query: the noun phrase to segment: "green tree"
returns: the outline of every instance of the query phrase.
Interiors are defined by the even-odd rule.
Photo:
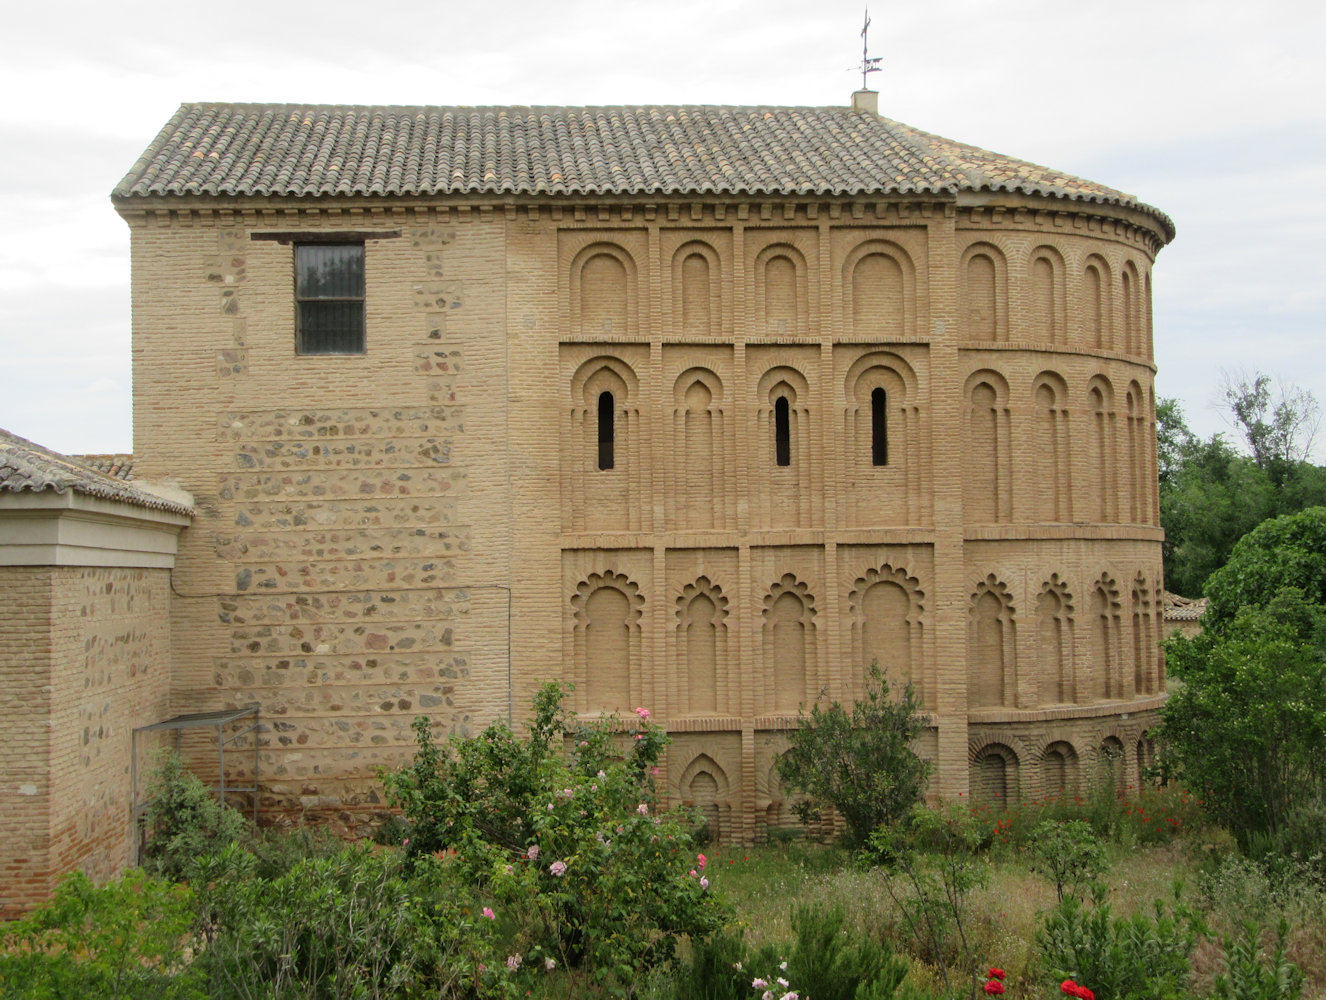
[[[1266,607],[1286,587],[1298,588],[1309,604],[1326,605],[1326,506],[1318,506],[1264,522],[1238,541],[1226,563],[1209,580],[1205,590],[1210,602],[1204,621],[1204,628],[1219,631],[1230,625],[1244,607]]]
[[[1326,675],[1322,638],[1326,633],[1326,608],[1308,601],[1297,587],[1284,587],[1268,598],[1266,593],[1246,591],[1248,603],[1226,618],[1220,610],[1209,628],[1192,640],[1175,635],[1165,643],[1170,670],[1183,680],[1162,711],[1162,765],[1200,796],[1208,812],[1229,828],[1245,849],[1259,836],[1276,834],[1294,823],[1299,810],[1321,801],[1326,787]],[[1236,585],[1239,567],[1254,548],[1244,540],[1232,561],[1210,585],[1218,591],[1221,584]],[[1326,549],[1317,549],[1316,561],[1326,568]],[[1319,578],[1318,597],[1326,578]],[[1276,557],[1257,548],[1270,561]]]
[[[802,712],[788,750],[778,759],[778,773],[786,789],[804,793],[808,799],[797,807],[805,822],[826,805],[835,809],[847,825],[847,839],[852,847],[860,847],[880,824],[905,816],[922,795],[931,767],[916,754],[913,746],[922,729],[921,708],[909,684],[898,700],[891,697],[889,685],[877,663],[872,663],[865,698],[854,702],[850,715],[836,700],[826,710],[814,705],[809,715]]]
[[[1199,595],[1211,573],[1223,565],[1237,540],[1276,511],[1276,491],[1267,474],[1252,460],[1240,454],[1219,434],[1203,442],[1188,429],[1178,400],[1162,399],[1157,407],[1160,513],[1166,536],[1163,550],[1165,578],[1171,591],[1191,596]]]
[[[1320,421],[1320,408],[1312,392],[1289,385],[1276,385],[1270,377],[1259,371],[1252,374],[1226,375],[1222,391],[1228,409],[1256,464],[1277,480],[1283,471],[1307,460]]]

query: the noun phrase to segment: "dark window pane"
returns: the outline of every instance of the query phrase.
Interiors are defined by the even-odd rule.
[[[364,309],[362,301],[324,301],[312,300],[299,303],[299,354],[364,353]]]
[[[791,466],[790,407],[787,397],[781,397],[776,400],[774,409],[775,423],[775,453],[776,465],[782,467]]]
[[[344,244],[322,245],[302,244],[295,247],[295,275],[297,311],[297,352],[303,354],[344,354],[365,353],[364,290],[364,248],[362,244]]]
[[[615,407],[612,393],[606,391],[599,394],[597,415],[598,425],[598,469],[604,470],[613,469],[615,464],[614,447],[614,417]]]
[[[881,388],[874,388],[871,394],[872,456],[872,465],[877,466],[887,466],[887,403],[885,390]]]
[[[296,247],[296,294],[298,298],[364,298],[364,251],[361,245],[347,244],[343,245],[301,245]]]

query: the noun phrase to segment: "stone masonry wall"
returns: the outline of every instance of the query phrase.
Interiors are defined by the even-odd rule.
[[[248,235],[285,224],[135,229],[135,265],[167,285],[165,296],[136,282],[136,424],[142,473],[174,476],[196,496],[199,515],[182,539],[176,579],[174,706],[180,712],[260,703],[263,720],[260,763],[263,811],[332,813],[352,827],[383,807],[376,769],[400,765],[412,752],[414,716],[427,714],[441,733],[475,731],[508,711],[506,454],[502,448],[506,394],[501,227],[423,212],[367,248],[367,352],[358,356],[299,356],[294,354],[291,248]],[[323,218],[326,226],[368,228],[380,219]],[[236,754],[229,778],[248,784],[249,757]],[[162,367],[154,359],[169,355],[180,364]]]

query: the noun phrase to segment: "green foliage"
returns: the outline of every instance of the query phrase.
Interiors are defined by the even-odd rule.
[[[1165,646],[1171,669],[1185,681],[1162,710],[1161,746],[1163,766],[1199,796],[1212,816],[1229,828],[1246,850],[1253,836],[1291,828],[1296,814],[1323,798],[1326,783],[1326,674],[1318,639],[1326,616],[1320,606],[1307,604],[1298,590],[1286,588],[1262,606],[1245,607],[1224,627],[1208,629],[1192,640],[1173,636]]]
[[[1043,875],[1055,885],[1058,899],[1061,903],[1067,894],[1080,896],[1082,889],[1093,885],[1109,868],[1103,845],[1088,823],[1082,820],[1062,822],[1044,821],[1036,827],[1031,840],[1031,870]]]
[[[880,866],[888,876],[884,884],[921,959],[938,967],[947,990],[953,988],[952,975],[971,984],[974,992],[978,981],[978,961],[969,932],[969,902],[972,892],[988,883],[989,869],[977,855],[989,845],[988,829],[964,806],[938,810],[915,807],[907,821],[880,826],[870,837],[862,858]]]
[[[149,838],[143,852],[143,868],[176,881],[181,879],[189,864],[196,858],[214,853],[234,842],[246,839],[249,832],[247,821],[239,811],[221,805],[201,781],[184,767],[177,753],[165,753],[158,759],[148,782],[149,803],[144,814]]]
[[[284,874],[301,862],[309,859],[335,857],[343,852],[346,845],[340,838],[325,828],[300,825],[292,829],[267,829],[260,832],[246,843],[246,848],[255,858],[254,873],[260,878],[274,878]]]
[[[566,719],[561,707],[561,689],[555,685],[545,685],[535,697],[535,712],[526,738],[521,739],[504,722],[495,722],[474,738],[454,738],[443,749],[433,740],[429,719],[420,716],[414,723],[418,748],[413,762],[401,771],[382,774],[390,802],[402,809],[411,827],[410,845],[414,854],[483,842],[515,852],[534,842],[533,812],[546,796],[551,778],[557,770],[561,740],[566,730]]]
[[[412,766],[384,777],[390,800],[402,809],[411,826],[407,848],[413,858],[439,855],[447,872],[491,895],[511,935],[512,946],[522,965],[554,962],[558,968],[581,970],[595,989],[625,995],[637,976],[672,959],[680,935],[702,940],[725,922],[726,908],[709,889],[704,856],[695,853],[690,815],[659,812],[652,782],[667,736],[637,708],[638,723],[626,728],[615,719],[581,727],[561,709],[561,687],[548,684],[536,697],[529,740],[520,740],[501,723],[470,739],[453,738],[444,750],[433,741],[426,721],[416,723],[419,749]]]
[[[720,931],[692,945],[689,961],[679,963],[672,981],[672,994],[676,1000],[749,1000],[751,990],[749,984],[752,974],[746,969],[749,958],[740,932]]]
[[[719,934],[693,948],[691,960],[680,969],[672,984],[675,1000],[749,1000],[767,990],[777,999],[792,991],[815,1000],[904,1000],[915,995],[902,987],[909,964],[894,954],[886,939],[869,938],[847,927],[843,906],[793,906],[791,924],[794,936],[790,946],[769,943],[749,954],[737,934]]]
[[[865,699],[855,701],[850,714],[836,701],[825,711],[814,705],[809,716],[801,715],[787,751],[778,759],[778,772],[785,788],[804,793],[808,800],[798,805],[804,822],[817,810],[831,805],[846,823],[848,843],[856,848],[865,844],[872,831],[882,824],[899,819],[921,798],[931,765],[918,756],[913,747],[922,727],[920,707],[910,684],[897,701],[890,696],[889,685],[877,663],[872,663]]]
[[[1055,981],[1071,979],[1093,991],[1098,1000],[1181,1000],[1187,996],[1185,988],[1193,946],[1203,929],[1197,916],[1180,902],[1180,888],[1175,885],[1173,905],[1168,906],[1156,900],[1153,914],[1140,912],[1130,917],[1113,917],[1102,886],[1095,889],[1091,906],[1069,894],[1047,916],[1037,932],[1037,942],[1047,975]]]
[[[80,871],[64,877],[50,902],[27,917],[4,928],[0,936],[0,994],[11,1000],[43,1000],[47,998],[82,997],[116,1000],[174,1000],[202,997],[197,976],[186,968],[185,955],[193,913],[190,889],[133,869],[122,878],[99,889]]]
[[[1276,491],[1267,474],[1252,460],[1239,454],[1218,434],[1205,442],[1195,437],[1187,427],[1177,400],[1161,399],[1157,406],[1160,515],[1165,531],[1163,550],[1165,584],[1175,592],[1192,596],[1200,594],[1210,574],[1223,565],[1237,540],[1276,511]]]
[[[1219,631],[1230,625],[1244,607],[1267,607],[1285,587],[1297,588],[1311,605],[1326,605],[1326,506],[1319,506],[1264,522],[1238,541],[1226,564],[1209,579],[1205,592],[1211,603],[1203,619],[1204,628]]]
[[[413,997],[502,996],[515,988],[510,974],[501,966],[494,922],[481,917],[469,890],[444,876],[437,861],[422,858],[407,869],[399,852],[347,848],[332,856],[307,858],[275,877],[259,877],[255,856],[233,847],[200,862],[191,874],[199,886],[200,910],[206,917],[206,947],[199,949],[196,966],[206,978],[209,996],[223,1000],[306,998],[310,1000],[383,1000]]]
[[[862,1000],[866,997],[892,997],[906,975],[907,963],[893,954],[887,942],[849,933],[844,927],[845,915],[842,906],[797,906],[793,908],[791,921],[796,940],[787,961],[787,973],[790,982],[816,1000]]]
[[[1326,469],[1301,460],[1303,451],[1293,447],[1284,452],[1285,430],[1268,429],[1266,408],[1258,415],[1257,404],[1230,406],[1235,420],[1244,431],[1255,457],[1244,456],[1219,434],[1205,441],[1195,437],[1186,425],[1177,400],[1161,399],[1157,406],[1157,433],[1161,522],[1167,533],[1163,549],[1165,579],[1170,590],[1191,596],[1202,593],[1211,574],[1225,564],[1237,541],[1268,518],[1295,513],[1311,506],[1326,504]],[[1250,437],[1238,412],[1241,406],[1253,429]]]
[[[1225,971],[1216,978],[1213,996],[1218,1000],[1297,1000],[1303,991],[1304,974],[1285,955],[1285,941],[1288,934],[1288,922],[1282,919],[1278,925],[1275,948],[1270,956],[1264,956],[1261,947],[1261,933],[1256,921],[1244,922],[1242,937],[1224,938],[1222,962]]]
[[[1290,386],[1277,387],[1269,376],[1257,371],[1254,375],[1227,376],[1222,390],[1226,404],[1255,462],[1274,476],[1280,471],[1304,460],[1310,450],[1320,419],[1320,408],[1312,392]]]

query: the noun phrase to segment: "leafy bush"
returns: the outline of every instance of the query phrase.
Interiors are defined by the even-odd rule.
[[[93,997],[108,1000],[173,1000],[203,996],[197,988],[197,977],[186,968],[185,951],[194,914],[190,889],[132,869],[120,879],[98,889],[79,871],[64,877],[49,903],[0,931],[0,994],[11,1000],[41,1000],[58,997]]]
[[[195,961],[208,982],[208,996],[219,1000],[296,997],[309,1000],[369,1000],[421,996],[442,997],[499,996],[513,989],[513,975],[502,964],[493,921],[482,917],[470,891],[445,876],[439,863],[426,856],[407,868],[399,852],[346,847],[334,856],[307,858],[276,877],[264,878],[257,875],[258,859],[236,846],[200,862],[191,874],[199,887],[200,910],[207,916],[206,944]]]
[[[679,936],[703,939],[724,923],[727,908],[710,892],[705,857],[695,852],[689,814],[660,812],[651,781],[667,737],[637,708],[638,722],[625,728],[616,719],[581,727],[563,711],[561,688],[549,684],[536,696],[529,738],[522,741],[500,722],[472,739],[453,738],[444,750],[433,741],[426,720],[415,722],[419,749],[411,766],[384,777],[390,800],[402,809],[411,826],[407,848],[413,858],[438,855],[445,870],[491,894],[511,929],[515,960],[523,965],[546,964],[585,970],[596,987],[623,994],[638,975],[673,958]]]
[[[1288,932],[1288,923],[1282,919],[1278,927],[1275,948],[1270,956],[1262,956],[1260,929],[1255,921],[1245,921],[1242,936],[1224,939],[1222,961],[1225,970],[1215,980],[1214,995],[1217,1000],[1296,1000],[1301,995],[1304,981],[1303,973],[1285,957],[1285,942]]]
[[[953,806],[941,811],[917,806],[907,821],[881,826],[870,837],[863,858],[881,866],[888,876],[885,885],[921,958],[938,966],[946,989],[954,988],[951,973],[961,982],[968,981],[976,991],[978,963],[969,931],[969,896],[988,881],[988,869],[976,857],[988,845],[987,830],[967,808]]]
[[[860,848],[877,827],[904,816],[922,796],[931,766],[917,755],[913,746],[922,729],[921,708],[909,684],[899,700],[891,698],[889,685],[877,663],[872,663],[865,700],[855,700],[850,714],[835,700],[827,710],[813,705],[810,715],[801,714],[787,750],[778,760],[778,773],[786,789],[803,792],[808,798],[797,806],[804,822],[811,819],[815,811],[829,805],[845,820],[849,845]]]
[[[738,935],[720,933],[693,948],[691,959],[673,980],[675,1000],[746,1000],[766,994],[778,999],[792,992],[816,1000],[903,1000],[914,995],[905,989],[900,993],[908,968],[907,961],[894,955],[886,938],[871,939],[846,927],[843,906],[796,906],[792,909],[791,922],[794,937],[789,947],[770,943],[749,954]]]
[[[232,843],[246,839],[249,832],[248,823],[239,811],[221,805],[201,781],[184,767],[177,753],[165,753],[157,761],[148,783],[149,803],[145,812],[146,828],[149,838],[143,851],[142,865],[145,869],[176,881],[182,879],[189,864],[196,858],[215,853]]]
[[[1203,926],[1194,914],[1179,902],[1179,888],[1176,884],[1174,903],[1169,907],[1156,900],[1153,915],[1139,913],[1129,917],[1113,917],[1102,887],[1095,887],[1092,906],[1068,894],[1037,930],[1037,942],[1047,973],[1055,980],[1071,979],[1093,991],[1098,1000],[1183,1000],[1193,946]]]
[[[1213,817],[1230,828],[1246,851],[1254,835],[1292,829],[1294,813],[1326,794],[1326,757],[1320,751],[1326,743],[1326,672],[1319,641],[1326,620],[1326,608],[1304,602],[1302,592],[1286,587],[1263,607],[1246,607],[1221,629],[1206,631],[1192,640],[1177,635],[1166,642],[1168,662],[1184,682],[1162,710],[1161,763],[1198,794]]]
[[[1296,588],[1310,605],[1326,604],[1326,506],[1318,506],[1262,522],[1238,541],[1225,565],[1211,575],[1204,591],[1210,602],[1202,621],[1205,630],[1220,632],[1233,623],[1243,609],[1267,607],[1285,587]]]
[[[1036,829],[1031,840],[1032,870],[1044,876],[1054,884],[1060,903],[1067,895],[1080,895],[1080,890],[1095,883],[1109,868],[1103,846],[1088,824],[1083,819],[1064,822],[1043,821]]]
[[[272,879],[286,873],[305,860],[338,856],[346,849],[346,843],[326,828],[300,825],[290,829],[269,828],[261,831],[247,841],[245,847],[255,858],[254,874],[259,878]]]

